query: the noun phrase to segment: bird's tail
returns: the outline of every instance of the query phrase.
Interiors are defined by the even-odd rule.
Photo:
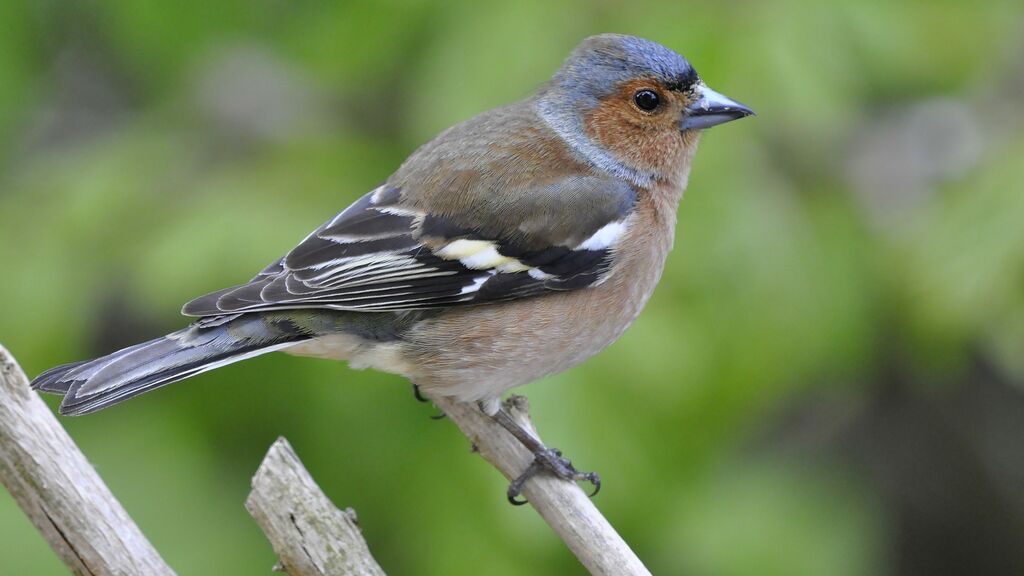
[[[310,337],[310,333],[296,324],[288,315],[279,313],[254,313],[225,317],[205,318],[186,328],[157,339],[130,347],[93,360],[67,364],[50,369],[33,380],[32,387],[42,391],[65,395],[59,411],[65,415],[82,415],[102,409],[148,391],[224,365],[283,348]]]

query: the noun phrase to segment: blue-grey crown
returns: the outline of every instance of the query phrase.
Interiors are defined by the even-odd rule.
[[[595,105],[597,100],[610,93],[622,82],[639,78],[652,78],[671,88],[684,90],[698,80],[697,73],[685,58],[673,51],[657,43],[637,37],[615,34],[603,34],[587,38],[579,44],[552,79],[551,87],[576,101],[577,105]]]

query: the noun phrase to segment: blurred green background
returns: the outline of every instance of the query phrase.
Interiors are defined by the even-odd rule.
[[[655,573],[706,575],[1022,574],[1024,566],[1024,6],[1015,1],[663,2],[386,2],[150,0],[16,2],[0,2],[0,338],[32,376],[57,363],[98,355],[182,327],[179,306],[196,295],[245,280],[389,174],[414,148],[453,123],[531,93],[585,35],[609,31],[642,35],[686,54],[710,86],[757,109],[758,117],[711,130],[700,145],[664,280],[641,318],[619,343],[579,368],[524,388],[544,439],[605,479],[598,505]],[[242,506],[252,474],[275,436],[286,436],[334,502],[356,508],[371,548],[388,574],[459,575],[583,574],[582,568],[534,512],[505,503],[505,480],[477,457],[451,423],[432,421],[401,378],[276,353],[210,373],[90,417],[61,420],[144,531],[180,574],[260,574],[274,564],[273,552]],[[0,572],[4,574],[60,574],[63,567],[4,491],[0,496]]]

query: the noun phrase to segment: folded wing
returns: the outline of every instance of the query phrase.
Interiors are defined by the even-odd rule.
[[[521,220],[499,231],[472,226],[472,215],[440,214],[403,199],[402,189],[385,185],[364,196],[308,236],[305,240],[246,284],[207,294],[184,305],[183,313],[192,316],[209,316],[294,308],[322,308],[370,312],[411,310],[473,304],[535,296],[546,292],[584,288],[604,281],[612,265],[617,243],[629,226],[635,196],[632,188],[613,180],[589,178],[563,181],[542,193],[558,211],[583,210],[587,217],[575,219],[544,209],[524,211]]]

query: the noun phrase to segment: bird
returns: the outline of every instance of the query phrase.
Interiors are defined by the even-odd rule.
[[[703,130],[754,114],[750,108],[709,88],[686,58],[659,43],[630,35],[604,34],[584,38],[547,82],[526,99],[479,114],[446,130],[414,151],[386,180],[313,231],[295,247],[245,283],[206,294],[185,304],[181,312],[195,320],[182,330],[93,359],[54,367],[31,382],[33,389],[64,396],[58,411],[64,415],[86,415],[152,390],[219,367],[273,351],[344,361],[354,368],[372,368],[406,377],[419,390],[473,404],[509,431],[535,454],[531,467],[509,485],[508,499],[516,504],[524,481],[541,470],[570,481],[589,481],[599,490],[599,475],[575,470],[571,462],[520,427],[500,405],[507,390],[578,365],[617,340],[639,315],[659,281],[674,240],[677,211]]]

